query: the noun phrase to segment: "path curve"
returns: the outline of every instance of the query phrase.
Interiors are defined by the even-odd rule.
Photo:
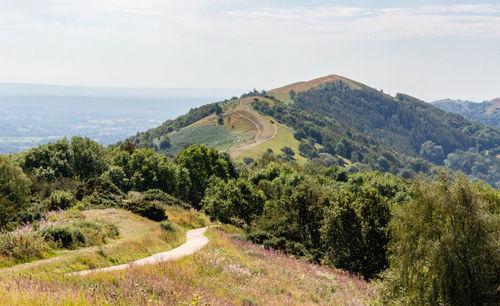
[[[105,272],[123,270],[135,266],[140,266],[158,263],[163,261],[174,260],[191,254],[199,250],[209,242],[208,238],[204,236],[207,227],[187,231],[186,235],[187,241],[180,246],[169,251],[155,254],[151,256],[129,263],[110,267],[68,273],[67,275],[78,275],[82,276],[98,272]]]
[[[257,132],[254,137],[254,141],[250,143],[244,144],[235,148],[230,151],[230,156],[234,159],[243,153],[250,150],[256,146],[268,141],[272,139],[277,135],[278,131],[277,123],[276,122],[272,124],[274,130],[272,135],[267,137],[264,136],[260,125],[262,122],[260,124],[247,116],[242,113],[237,107],[236,109],[231,112],[234,115],[242,117],[256,126]],[[249,109],[243,111],[251,112]],[[241,101],[239,107],[242,108]]]

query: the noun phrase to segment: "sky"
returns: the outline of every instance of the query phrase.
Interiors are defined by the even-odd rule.
[[[250,0],[0,0],[0,82],[55,84],[62,85],[138,87],[179,88],[203,88],[270,89],[291,83],[333,74],[345,76],[394,95],[400,91],[427,101],[448,98],[482,101],[500,97],[500,0],[453,1],[355,0],[346,1]]]

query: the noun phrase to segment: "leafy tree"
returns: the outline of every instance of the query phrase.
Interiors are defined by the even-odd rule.
[[[128,191],[130,188],[130,182],[128,177],[124,170],[121,166],[111,166],[110,169],[103,174],[104,178],[107,179],[123,191]]]
[[[238,220],[242,220],[246,225],[250,225],[256,216],[261,215],[265,199],[263,194],[252,186],[249,182],[243,179],[231,180],[227,182],[219,178],[214,178],[213,182],[209,186],[201,205],[208,215],[217,220],[227,223],[231,223],[237,225],[241,225]]]
[[[26,209],[29,203],[28,199],[30,192],[29,187],[30,189],[31,182],[23,172],[21,168],[13,163],[10,158],[0,155],[0,230],[12,226],[17,220],[18,214]]]
[[[421,146],[420,153],[423,157],[437,164],[442,164],[443,162],[444,156],[443,147],[435,144],[435,143],[429,140],[428,140],[424,142],[423,142]]]
[[[162,138],[159,144],[159,148],[160,150],[164,150],[170,147],[171,146],[170,141],[170,139],[166,136]]]
[[[72,166],[73,172],[81,178],[86,180],[87,179],[97,177],[106,171],[109,166],[108,154],[105,148],[96,142],[86,137],[72,137],[70,147],[72,154]]]
[[[326,250],[324,262],[328,264],[360,274],[369,279],[374,277],[387,267],[387,259],[386,250],[388,239],[386,232],[386,228],[390,218],[389,202],[373,188],[363,188],[356,194],[343,190],[336,194],[330,195],[329,204],[321,231],[323,244]]]
[[[36,178],[52,181],[60,177],[69,177],[73,176],[73,171],[71,163],[72,154],[68,140],[64,138],[55,142],[39,146],[31,149],[17,156],[20,166],[26,171],[34,173]]]
[[[386,298],[408,304],[423,304],[474,305],[497,304],[500,298],[498,287],[500,280],[500,247],[498,243],[500,236],[500,223],[498,205],[500,198],[498,194],[482,187],[473,185],[464,176],[458,176],[453,182],[442,172],[437,182],[417,181],[413,187],[413,198],[409,204],[398,207],[390,226],[392,239],[389,244],[390,256],[390,268],[386,275]]]
[[[192,146],[180,153],[176,158],[176,163],[180,166],[188,170],[191,187],[188,195],[188,199],[194,206],[198,207],[205,194],[205,190],[208,186],[210,177],[214,176],[225,180],[235,177],[234,167],[228,155],[220,154],[217,150],[202,145],[200,146]]]
[[[138,149],[131,155],[128,164],[128,169],[131,176],[130,181],[132,188],[138,191],[145,191],[149,189],[159,189],[168,193],[173,194],[177,188],[177,174],[178,170],[175,164],[165,156],[157,153],[152,149]]]
[[[263,214],[257,223],[257,227],[267,232],[276,237],[299,244],[296,246],[304,246],[312,255],[312,259],[318,261],[320,257],[319,247],[321,242],[319,230],[323,217],[322,193],[316,184],[309,182],[304,182],[296,184],[291,180],[285,179],[285,184],[288,185],[282,193],[281,197],[275,200],[271,198],[265,205]],[[283,188],[276,180],[271,183],[269,190],[278,190]],[[304,255],[301,247],[292,247],[285,251],[293,252],[298,250],[298,255]],[[293,174],[287,177],[291,178],[295,176]],[[286,246],[277,245],[281,248]],[[263,185],[262,180],[259,186]]]

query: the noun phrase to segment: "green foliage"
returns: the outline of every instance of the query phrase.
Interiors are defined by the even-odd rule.
[[[119,228],[114,224],[107,222],[101,221],[97,222],[87,221],[80,221],[71,224],[71,226],[82,231],[82,232],[85,237],[86,245],[91,246],[100,245],[106,243],[108,238],[113,239],[117,238],[119,235]]]
[[[170,206],[175,205],[185,208],[190,208],[190,206],[184,202],[179,199],[172,196],[158,189],[150,189],[143,194],[143,199],[147,201],[159,201],[166,205]]]
[[[459,150],[448,155],[444,162],[445,166],[451,169],[456,170],[483,180],[495,187],[500,189],[500,158],[496,157],[500,154],[500,147],[495,150],[491,150],[480,152],[472,148],[466,151]]]
[[[9,227],[18,221],[19,214],[27,209],[28,205],[28,198],[30,194],[30,190],[31,182],[22,171],[22,169],[16,165],[7,156],[0,155],[0,229]]]
[[[222,110],[218,102],[201,106],[200,107],[191,109],[188,113],[173,120],[168,120],[158,127],[145,132],[139,133],[135,136],[129,138],[124,142],[132,143],[141,148],[155,148],[155,140],[162,139],[167,135],[170,137],[172,146],[174,146],[171,135],[174,131],[178,131],[182,128],[186,127],[213,113],[220,114]]]
[[[133,200],[129,200],[123,204],[123,208],[124,208],[134,213],[154,221],[161,221],[168,220],[168,216],[166,214],[165,209],[165,205],[156,201]]]
[[[79,137],[73,137],[71,140],[70,149],[72,153],[72,169],[74,174],[85,180],[91,178],[99,176],[106,171],[109,165],[108,155],[105,148],[96,142],[86,137],[85,138]]]
[[[69,249],[76,249],[74,248],[85,246],[87,242],[86,238],[84,234],[80,228],[69,225],[60,225],[58,226],[49,226],[44,228],[40,230],[40,234],[46,237],[46,239],[53,241],[57,246],[57,247]]]
[[[160,189],[168,193],[175,193],[177,185],[176,175],[178,170],[175,164],[165,156],[157,153],[151,149],[137,149],[129,158],[127,171],[132,175],[130,181],[132,189],[139,191],[145,191],[149,189]]]
[[[33,172],[38,179],[54,180],[61,177],[71,177],[76,176],[84,180],[89,178],[98,176],[108,169],[109,162],[107,152],[104,147],[86,137],[84,138],[76,136],[71,139],[71,143],[64,139],[51,143],[33,148],[21,154],[17,157],[22,168],[26,171]]]
[[[165,231],[170,232],[176,232],[177,230],[177,228],[169,221],[168,220],[160,222],[160,225]]]
[[[121,190],[125,190],[123,191],[129,190],[130,186],[130,182],[123,168],[122,167],[113,165],[103,175],[103,178],[110,181]]]
[[[262,213],[265,199],[262,193],[257,190],[247,181],[243,179],[231,180],[227,182],[217,177],[210,185],[206,191],[206,195],[201,203],[204,211],[214,219],[226,223],[231,223],[237,225],[245,224],[250,225],[253,220]]]
[[[4,257],[7,261],[22,262],[37,258],[41,258],[44,254],[50,250],[50,248],[46,241],[44,236],[39,233],[31,231],[24,231],[21,230],[13,232],[0,232],[0,258]]]
[[[64,210],[69,208],[75,204],[75,199],[72,193],[66,191],[60,190],[55,190],[50,196],[47,201],[47,208],[50,210]]]
[[[209,179],[213,176],[226,180],[237,176],[233,165],[228,155],[220,154],[217,150],[203,146],[192,146],[179,154],[176,158],[176,163],[180,166],[188,170],[191,186],[189,190],[188,199],[196,208],[203,198],[205,193],[205,189],[208,187]]]
[[[362,275],[366,278],[372,278],[387,267],[386,247],[388,242],[386,228],[390,218],[390,209],[387,199],[379,195],[375,189],[362,189],[356,195],[346,190],[329,197],[329,207],[326,211],[324,225],[321,230],[323,243],[326,247],[324,262]]]
[[[500,223],[498,205],[500,198],[498,192],[486,189],[480,185],[472,185],[464,176],[458,176],[453,182],[442,172],[439,180],[433,182],[423,181],[415,182],[413,188],[414,197],[409,204],[398,207],[390,225],[392,239],[389,244],[390,256],[390,268],[386,275],[386,297],[391,300],[397,300],[405,304],[425,304],[474,305],[496,304],[500,297],[498,287],[500,280],[500,248],[498,243],[500,236]]]

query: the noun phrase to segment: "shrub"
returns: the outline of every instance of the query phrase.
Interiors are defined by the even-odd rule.
[[[47,208],[50,210],[64,210],[69,208],[75,204],[75,200],[73,195],[69,192],[61,190],[57,190],[52,193],[47,201]]]
[[[143,199],[149,201],[159,201],[165,204],[170,206],[172,205],[176,205],[187,209],[191,207],[190,205],[174,197],[167,193],[166,193],[159,189],[150,189],[144,193]]]
[[[106,241],[107,238],[116,239],[119,235],[119,230],[117,226],[111,223],[102,221],[98,222],[86,221],[80,221],[72,224],[72,226],[82,231],[86,239],[86,245],[100,245],[107,242]]]
[[[165,212],[165,205],[155,201],[133,200],[129,200],[128,202],[124,203],[123,207],[128,210],[134,213],[154,221],[161,221],[168,220],[168,217]]]
[[[41,229],[40,233],[45,236],[47,240],[50,240],[56,243],[56,247],[71,249],[82,246],[85,246],[87,242],[86,238],[82,231],[78,228],[73,226],[67,225],[60,226],[51,226]]]
[[[17,231],[13,232],[4,232],[0,233],[0,255],[7,258],[9,260],[13,260],[17,262],[27,261],[33,259],[43,257],[44,253],[50,250],[50,249],[42,234],[31,231]]]
[[[169,221],[168,220],[166,221],[162,221],[160,224],[161,227],[168,232],[176,232],[177,230],[175,226]]]

